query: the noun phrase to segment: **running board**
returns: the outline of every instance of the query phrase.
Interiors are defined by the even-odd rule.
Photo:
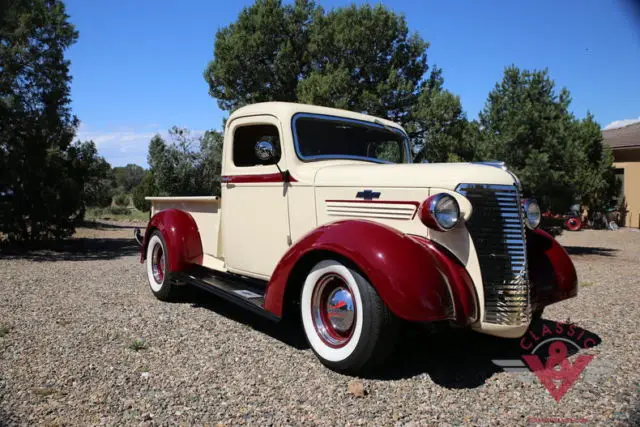
[[[173,275],[175,279],[198,287],[259,314],[276,321],[280,319],[278,316],[264,309],[264,300],[266,284],[267,282],[228,273],[214,271],[200,266],[195,266],[190,269]]]

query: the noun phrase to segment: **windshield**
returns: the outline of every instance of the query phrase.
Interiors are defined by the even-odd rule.
[[[383,163],[408,163],[406,135],[398,129],[369,122],[329,116],[298,114],[293,118],[293,129],[297,155],[304,161],[323,159],[353,159]]]

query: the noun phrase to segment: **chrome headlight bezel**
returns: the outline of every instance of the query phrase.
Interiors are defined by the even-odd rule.
[[[523,208],[524,220],[525,224],[529,229],[533,230],[539,227],[542,218],[541,211],[539,205],[535,199],[523,199]]]

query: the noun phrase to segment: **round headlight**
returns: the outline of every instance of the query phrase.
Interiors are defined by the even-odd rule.
[[[460,219],[460,209],[458,203],[454,197],[445,193],[441,193],[428,197],[422,204],[419,211],[419,216],[424,225],[440,231],[448,231],[454,228],[458,223]]]
[[[541,221],[541,211],[539,206],[535,199],[525,199],[524,202],[524,206],[525,222],[528,228],[533,229],[537,228]]]

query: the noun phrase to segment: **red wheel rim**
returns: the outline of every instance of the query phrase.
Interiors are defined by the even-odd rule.
[[[579,219],[575,218],[569,218],[565,223],[566,228],[570,231],[576,231],[580,229],[581,227],[581,222]]]
[[[325,344],[333,348],[343,347],[350,341],[356,321],[356,307],[351,290],[343,277],[335,273],[330,273],[321,277],[315,284],[311,300],[311,308],[314,327],[318,335]]]
[[[163,253],[162,245],[158,244],[154,248],[152,254],[152,270],[154,279],[158,284],[163,283],[164,278],[165,266],[164,251]]]

